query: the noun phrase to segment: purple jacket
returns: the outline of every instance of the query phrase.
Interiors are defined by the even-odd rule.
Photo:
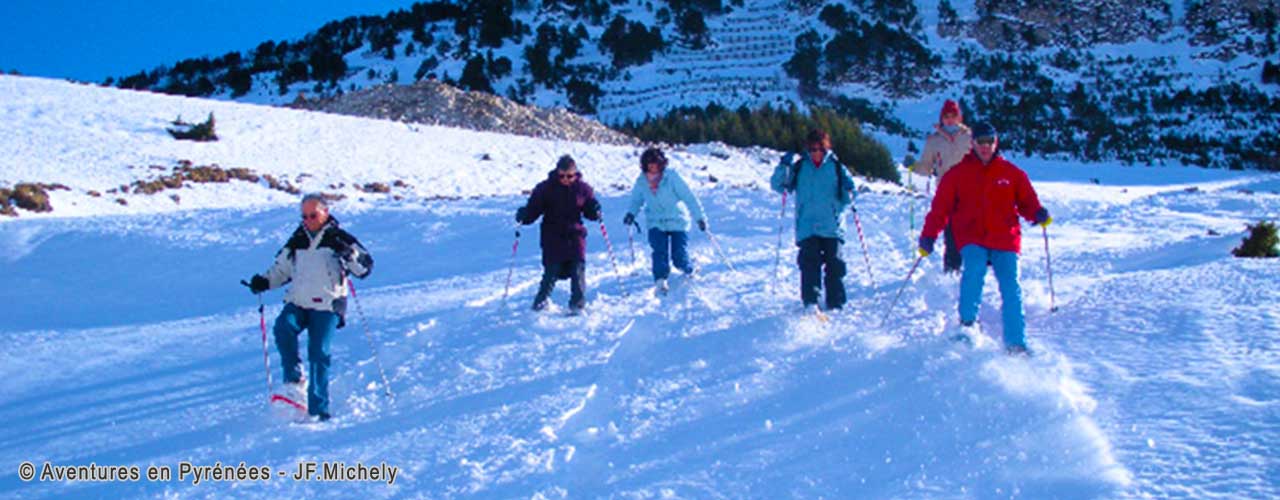
[[[582,222],[582,217],[592,220],[600,220],[600,206],[590,185],[581,180],[581,172],[570,186],[561,185],[557,177],[557,171],[552,170],[547,179],[541,182],[535,187],[523,209],[520,223],[527,225],[535,222],[539,217],[543,218],[540,234],[540,242],[543,253],[543,265],[547,266],[569,261],[585,261],[585,239],[587,232]]]

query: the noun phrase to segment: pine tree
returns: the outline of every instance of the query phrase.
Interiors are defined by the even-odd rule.
[[[1277,235],[1277,228],[1274,222],[1262,221],[1255,225],[1246,226],[1250,232],[1249,236],[1243,239],[1241,246],[1232,250],[1233,255],[1240,257],[1262,257],[1271,258],[1280,257],[1280,253],[1277,249],[1280,239]]]
[[[477,55],[467,61],[458,83],[460,87],[470,90],[486,92],[492,94],[493,89],[485,72],[485,60],[483,56]]]

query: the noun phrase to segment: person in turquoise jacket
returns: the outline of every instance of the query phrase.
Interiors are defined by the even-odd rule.
[[[707,225],[702,205],[676,170],[668,169],[668,160],[660,149],[650,148],[643,152],[640,159],[641,173],[637,178],[630,195],[630,204],[623,222],[629,226],[635,224],[635,215],[643,206],[649,242],[652,248],[652,273],[658,293],[665,292],[672,263],[688,276],[694,272],[687,253],[688,232],[692,220],[696,221],[700,230],[707,231]]]
[[[807,134],[806,142],[808,153],[797,160],[795,153],[787,153],[775,169],[771,178],[772,189],[780,193],[794,193],[796,219],[795,236],[799,252],[797,262],[801,272],[801,299],[806,309],[817,309],[818,290],[825,286],[827,310],[837,310],[845,306],[846,296],[843,280],[848,268],[841,257],[841,246],[844,240],[844,210],[853,206],[856,191],[852,177],[831,150],[830,136],[824,130],[816,129]]]

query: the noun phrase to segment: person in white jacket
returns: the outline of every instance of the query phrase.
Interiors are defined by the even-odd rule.
[[[668,168],[668,161],[661,149],[649,148],[640,157],[641,174],[637,178],[631,192],[629,208],[623,222],[629,226],[635,223],[635,215],[643,206],[649,242],[652,248],[652,272],[657,293],[665,293],[668,288],[667,282],[672,264],[687,275],[692,274],[694,270],[687,253],[688,233],[692,221],[696,221],[698,228],[703,231],[707,231],[707,224],[702,205],[679,174],[674,170]]]
[[[254,294],[289,284],[284,307],[274,324],[274,335],[281,359],[287,391],[298,400],[305,391],[308,414],[322,421],[329,420],[328,372],[331,365],[330,344],[334,332],[345,324],[348,273],[363,280],[372,272],[373,260],[368,251],[351,235],[340,228],[337,220],[330,215],[326,201],[319,195],[311,194],[304,197],[301,203],[302,222],[276,256],[274,262],[265,273],[253,276],[248,284]],[[298,337],[304,328],[308,331],[308,374],[311,384],[307,386],[302,376]]]
[[[971,130],[963,123],[963,117],[961,109],[956,101],[949,99],[945,101],[939,116],[939,122],[934,125],[934,131],[927,136],[923,152],[919,160],[910,167],[917,175],[935,176],[939,179],[958,163],[970,152],[972,140]],[[943,233],[946,246],[944,254],[944,271],[948,273],[960,273],[962,259],[951,226],[947,225]]]

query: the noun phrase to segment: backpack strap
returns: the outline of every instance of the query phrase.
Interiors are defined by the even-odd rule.
[[[834,163],[836,167],[835,172],[837,182],[836,183],[836,198],[839,200],[841,196],[844,191],[843,186],[843,177],[845,176],[840,175],[841,171],[846,168],[840,161],[836,160]]]

